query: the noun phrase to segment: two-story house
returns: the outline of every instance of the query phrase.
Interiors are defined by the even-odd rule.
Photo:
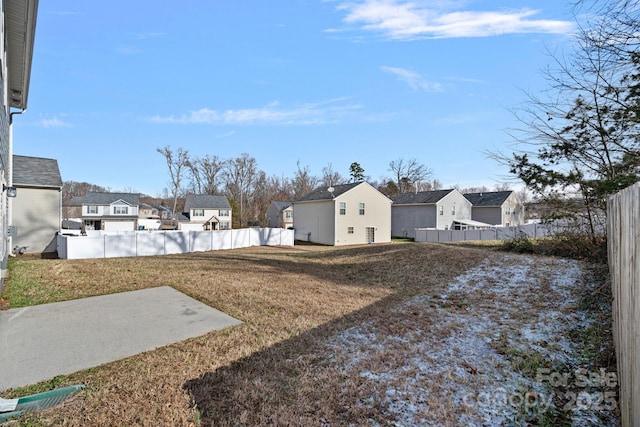
[[[110,232],[119,231],[135,231],[138,227],[139,193],[133,193],[89,192],[84,196],[75,198],[65,204],[69,206],[80,206],[82,226],[84,230],[101,230]]]
[[[515,191],[508,190],[508,191],[469,193],[464,195],[472,204],[472,219],[478,221],[498,226],[518,226],[525,223],[525,209],[518,196]]]
[[[407,193],[401,194],[394,198],[392,208],[392,236],[397,237],[406,237],[415,238],[415,228],[446,229],[460,228],[467,225],[472,218],[471,203],[456,189],[441,190]]]
[[[180,229],[185,230],[227,230],[232,228],[232,210],[227,197],[220,195],[190,194],[186,198],[183,216],[180,217]]]
[[[293,228],[293,206],[291,202],[279,201],[273,201],[267,210],[266,216],[267,220],[267,227],[274,228],[281,228],[288,229]]]
[[[364,182],[354,183],[318,188],[297,200],[293,202],[295,238],[312,242],[329,245],[344,245],[386,242],[391,242],[391,200],[368,183]]]

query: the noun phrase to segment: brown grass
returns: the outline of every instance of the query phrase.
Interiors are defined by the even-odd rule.
[[[59,407],[28,417],[32,424],[101,425],[330,425],[386,423],[384,404],[375,398],[370,386],[335,369],[325,369],[330,362],[328,355],[321,352],[325,341],[340,332],[371,320],[384,321],[396,306],[417,295],[439,294],[451,279],[493,254],[487,250],[440,245],[412,244],[389,244],[336,249],[310,246],[290,248],[258,248],[158,257],[76,260],[13,259],[4,297],[11,292],[12,280],[33,283],[29,291],[32,302],[41,303],[168,285],[243,321],[242,325],[175,344],[119,361],[57,379],[55,385],[84,383],[89,387],[79,397]],[[2,397],[18,396],[30,391],[26,388],[14,391]],[[395,363],[392,354],[379,363]]]

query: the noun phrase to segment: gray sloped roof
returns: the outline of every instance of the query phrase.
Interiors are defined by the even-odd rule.
[[[59,189],[63,186],[57,160],[52,159],[17,155],[13,155],[13,184],[20,186],[49,187]]]
[[[352,183],[332,186],[334,190],[331,194],[328,190],[328,187],[324,186],[315,189],[309,193],[301,197],[294,202],[316,201],[323,200],[330,200],[342,194],[363,183],[364,182],[355,182],[357,183]]]
[[[272,204],[274,207],[278,212],[281,212],[291,206],[292,206],[292,203],[291,202],[281,201],[273,201]]]
[[[101,192],[88,192],[84,197],[77,197],[73,199],[67,204],[71,205],[71,203],[85,205],[108,205],[119,200],[122,200],[128,204],[138,206],[140,193],[123,193]]]
[[[492,192],[470,193],[464,194],[465,198],[471,202],[474,207],[494,207],[501,206],[513,192],[511,191],[499,191],[497,192]]]
[[[230,209],[231,207],[228,200],[225,196],[220,195],[194,194],[190,194],[192,195],[187,195],[184,210],[188,212],[192,209]]]
[[[414,204],[435,204],[454,190],[452,189],[448,189],[446,190],[441,190],[427,191],[408,193],[404,193],[397,196],[393,199],[393,205]]]

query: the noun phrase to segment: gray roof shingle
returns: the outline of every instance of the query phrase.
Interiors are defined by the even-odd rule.
[[[17,155],[13,155],[13,184],[20,186],[49,187],[58,189],[62,188],[62,181],[57,160],[53,159]]]
[[[76,197],[70,201],[69,205],[79,205],[77,204],[86,205],[108,205],[119,200],[122,200],[131,205],[138,206],[140,194],[138,193],[123,193],[101,192],[88,192],[84,197]]]
[[[187,195],[184,209],[187,213],[192,209],[230,209],[231,207],[227,198],[227,197],[220,195],[194,194],[190,194],[192,195]]]
[[[283,201],[273,201],[272,204],[279,213],[293,205],[292,204],[291,202]]]
[[[414,204],[435,204],[454,190],[452,189],[448,189],[446,190],[424,191],[420,192],[406,193],[401,194],[397,196],[393,199],[393,205]]]
[[[514,191],[499,191],[497,192],[492,192],[470,193],[464,194],[465,198],[471,202],[474,207],[494,207],[501,206]]]
[[[352,183],[332,186],[334,190],[331,194],[328,190],[328,187],[324,186],[315,189],[309,193],[301,197],[294,202],[316,201],[321,200],[330,200],[344,193],[363,183],[361,182],[355,182],[357,183]]]

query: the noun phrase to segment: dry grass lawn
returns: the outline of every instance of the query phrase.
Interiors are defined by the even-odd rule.
[[[380,392],[373,381],[365,381],[362,366],[356,371],[346,366],[368,349],[349,344],[349,333],[366,324],[375,324],[379,332],[387,326],[389,337],[411,328],[414,321],[422,328],[447,329],[433,320],[445,309],[459,314],[485,297],[477,289],[472,302],[462,293],[451,293],[447,285],[469,269],[502,257],[493,250],[431,244],[389,244],[341,248],[298,246],[291,248],[268,247],[157,257],[76,260],[12,258],[3,296],[5,307],[44,303],[167,285],[243,321],[241,325],[60,378],[45,384],[11,391],[1,397],[9,398],[55,386],[83,383],[88,388],[64,405],[22,418],[23,424],[80,426],[115,425],[185,426],[194,425],[390,425],[397,421],[383,400],[374,398]],[[402,353],[403,340],[393,343],[393,353],[377,350],[364,363],[400,369],[408,364],[401,357],[417,356],[410,352]],[[444,407],[441,424],[455,425],[457,417],[444,413],[454,407]],[[339,351],[332,351],[338,340],[347,340]],[[479,369],[470,364],[469,371]]]

